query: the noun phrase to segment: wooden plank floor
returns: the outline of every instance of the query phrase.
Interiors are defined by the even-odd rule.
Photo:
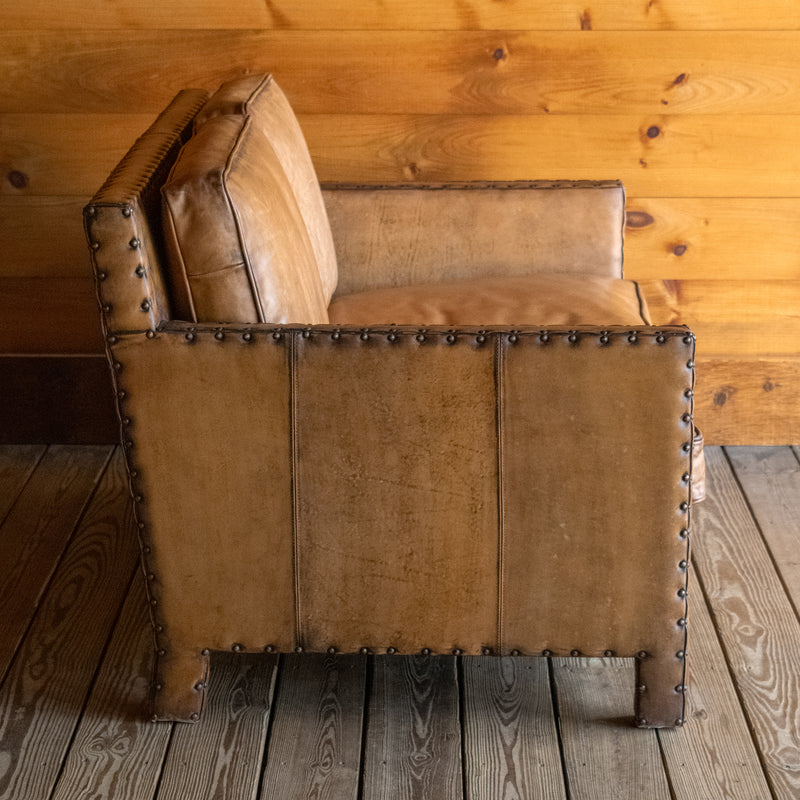
[[[710,800],[717,798],[796,800],[800,789],[800,449],[740,447],[708,450],[709,498],[698,510],[693,537],[690,659],[689,722],[683,729],[659,731],[633,729],[633,663],[623,660],[392,656],[214,656],[209,705],[199,725],[150,724],[144,717],[152,648],[120,453],[111,447],[0,447],[0,798],[11,800],[69,800],[106,797],[115,800],[320,798],[364,800],[418,798],[471,800],[558,799]]]

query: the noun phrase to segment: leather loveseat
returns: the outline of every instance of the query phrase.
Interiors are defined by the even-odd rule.
[[[636,283],[621,279],[625,192],[617,181],[319,186],[296,118],[270,76],[247,76],[223,86],[210,99],[200,90],[182,91],[133,147],[84,211],[115,390],[155,637],[154,719],[198,720],[205,701],[210,651],[289,651],[627,657],[636,658],[636,725],[671,726],[684,722],[688,550],[692,498],[702,492],[700,456],[693,435],[694,335],[683,326],[652,326]]]

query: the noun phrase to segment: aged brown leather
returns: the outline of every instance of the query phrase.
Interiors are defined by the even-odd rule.
[[[483,193],[495,214],[503,191],[515,192],[514,207],[543,190],[518,186],[413,190],[440,198],[469,193],[470,216],[462,217],[469,254],[444,261],[435,223],[407,236],[432,273],[401,281],[402,247],[372,223],[348,225],[353,236],[373,237],[350,252],[371,252],[371,266],[361,273],[351,262],[337,265],[345,287],[364,295],[334,300],[331,321],[249,322],[251,295],[242,300],[226,287],[212,303],[233,297],[231,322],[180,320],[165,285],[166,261],[157,198],[203,98],[183,93],[142,137],[85,212],[141,545],[157,650],[154,684],[155,719],[198,720],[206,699],[209,651],[343,651],[635,657],[638,664],[637,725],[668,726],[683,723],[686,638],[686,594],[693,483],[701,467],[693,425],[694,337],[684,326],[649,326],[632,283],[609,271],[622,246],[618,214],[605,214],[609,249],[591,259],[594,277],[548,276],[509,253],[514,266],[504,278],[497,263],[480,272],[478,248],[495,249],[493,229],[477,232]],[[267,308],[328,302],[323,274],[307,238],[304,245],[283,244],[280,257],[262,259]],[[246,174],[228,196],[234,208],[269,202],[268,229],[279,219],[296,232],[298,203],[282,182],[287,173],[261,141],[246,155],[282,189],[259,200],[263,186]],[[214,114],[197,126],[199,140],[216,126],[241,135],[253,113]],[[567,184],[545,190],[568,217],[571,192],[585,193],[586,186]],[[223,251],[231,240],[222,221],[210,213],[202,219],[216,229]],[[192,247],[209,244],[199,234],[182,240],[186,261],[201,256]],[[585,219],[584,197],[573,220],[551,230],[568,231]],[[392,265],[389,283],[376,285],[376,264]],[[295,276],[309,271],[319,277],[314,290]],[[347,208],[359,208],[358,189],[349,188]],[[253,230],[273,243],[286,231]],[[384,319],[402,307],[418,319]],[[374,289],[384,299],[371,310],[366,302]]]
[[[413,324],[421,320],[433,325],[507,325],[510,319],[517,325],[560,325],[564,326],[589,324],[601,318],[606,325],[649,325],[645,301],[634,281],[591,275],[534,274],[526,276],[414,285],[387,289],[378,289],[334,298],[329,308],[329,321],[344,324],[371,325],[383,323]]]

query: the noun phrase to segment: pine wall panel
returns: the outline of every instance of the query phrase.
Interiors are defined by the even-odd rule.
[[[61,0],[33,0],[2,6],[0,35],[0,353],[60,355],[101,352],[79,211],[121,155],[179,88],[209,87],[248,71],[272,71],[298,113],[321,179],[376,182],[546,178],[621,178],[628,189],[626,276],[642,280],[658,321],[684,320],[698,332],[698,418],[713,443],[800,443],[800,28],[795,0],[599,0],[593,3],[522,0],[348,0]]]

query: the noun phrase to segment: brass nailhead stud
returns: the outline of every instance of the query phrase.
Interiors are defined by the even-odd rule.
[[[231,648],[233,652],[240,652],[244,649],[243,645],[242,645],[238,643],[234,643]]]
[[[686,344],[692,344],[694,340],[694,338],[692,335],[688,335],[683,338],[683,342]]]
[[[155,580],[155,576],[154,573],[149,573],[147,576],[147,577],[149,581],[153,581]]]
[[[341,334],[339,330],[334,330],[336,331],[332,332],[331,337],[334,341],[337,341],[341,338]]]
[[[426,655],[426,656],[431,654],[431,650],[430,649],[426,647],[427,648],[422,648],[421,653],[422,655]]]
[[[154,687],[156,691],[161,691],[163,688],[163,684],[159,683],[155,683]]]
[[[145,270],[143,265],[139,264],[134,270],[135,274],[138,278],[143,278],[145,274]]]
[[[163,625],[156,625],[155,628],[156,631],[160,633],[164,631]]]
[[[191,342],[195,340],[195,333],[190,331],[186,333],[184,337],[186,341]]]
[[[639,718],[638,720],[637,718],[637,725],[642,726],[648,725],[647,724],[647,720],[643,718]]]
[[[204,648],[201,652],[201,655],[206,656],[208,656],[210,652],[208,648]]]
[[[166,655],[166,650],[164,649],[159,649],[158,651],[158,655],[162,657]]]
[[[692,421],[692,416],[691,414],[687,412],[682,415],[682,421],[686,423],[688,423]]]
[[[520,655],[520,651],[517,649],[513,649],[510,654],[512,657],[516,657]]]
[[[155,723],[158,722],[159,718],[158,716],[154,714],[154,715],[151,716],[151,722]]]
[[[488,647],[484,647],[483,649],[482,647],[481,653],[482,655],[487,656],[492,654],[492,650]]]
[[[606,345],[608,344],[610,340],[608,334],[604,334],[600,336],[599,340],[602,345]]]
[[[513,334],[509,335],[508,340],[511,344],[517,343],[518,339],[518,335],[511,333]]]
[[[550,341],[550,337],[548,332],[544,331],[540,333],[539,340],[543,343],[547,343]]]
[[[204,690],[206,688],[204,683],[203,682],[199,682],[194,686],[195,690],[200,691]]]
[[[575,649],[574,649],[570,651],[570,656],[574,657],[578,657],[581,654],[579,650]]]
[[[664,344],[666,341],[666,337],[662,334],[660,333],[656,335],[656,342],[659,344]]]
[[[695,366],[695,362],[692,360],[688,360],[686,363],[687,368],[689,369],[693,369]]]
[[[143,551],[146,555],[147,554],[151,553],[151,549],[149,546],[145,546],[143,547]]]
[[[130,439],[125,442],[125,447],[128,449],[132,449],[134,446],[134,442]]]
[[[327,653],[332,655],[336,653],[336,647],[335,647],[332,646],[327,648]]]
[[[685,390],[684,395],[687,399],[693,397],[694,393],[694,391],[690,388]]]
[[[220,331],[216,331],[218,332],[215,332],[214,337],[216,340],[220,341],[224,340],[225,336],[224,332]]]
[[[687,538],[690,532],[688,528],[683,528],[679,533],[679,539],[683,539]]]
[[[147,339],[153,339],[155,336],[155,331],[154,331],[150,329],[146,331],[145,335]]]
[[[363,655],[367,655],[369,652],[369,648],[365,647],[361,647],[359,650],[359,653]]]
[[[647,690],[647,686],[643,684],[636,687],[639,693],[645,693]]]
[[[681,727],[685,724],[685,720],[681,718],[678,718],[675,722],[676,727]]]
[[[100,242],[96,241],[93,241],[91,245],[92,250],[96,251],[100,249]]]
[[[684,693],[686,688],[684,684],[680,684],[675,687],[675,691],[678,693]]]
[[[253,336],[251,332],[247,331],[242,334],[242,337],[243,341],[248,342],[252,341]]]
[[[199,715],[197,712],[193,712],[190,716],[190,717],[193,721],[197,721],[199,719]]]
[[[123,206],[121,210],[122,216],[128,218],[131,216],[132,212],[131,208],[127,206]]]
[[[369,334],[367,331],[363,331],[360,335],[360,339],[364,341],[368,340],[369,338]]]
[[[612,650],[606,650],[603,652],[603,656],[609,658],[614,656],[614,651]]]
[[[463,651],[459,648],[453,648],[451,652],[453,656],[457,656],[462,655]]]
[[[107,341],[111,344],[116,344],[118,340],[116,336],[112,335],[111,335],[107,337]]]
[[[140,307],[143,312],[147,312],[151,309],[151,304],[149,300],[145,299],[141,303]]]
[[[685,657],[685,652],[684,650],[681,650],[677,651],[676,656],[678,659],[683,660]]]
[[[637,343],[638,341],[638,334],[635,332],[631,332],[628,336],[628,342],[633,343]]]
[[[102,306],[102,311],[105,313],[110,313],[112,310],[112,305],[109,303],[107,303]]]
[[[640,659],[644,659],[648,658],[648,653],[645,651],[639,651],[636,657]]]
[[[389,333],[387,337],[388,341],[393,342],[397,341],[397,335],[393,332]]]
[[[107,278],[107,273],[104,271],[98,271],[96,274],[98,280],[103,281]]]
[[[424,334],[420,333],[415,337],[418,342],[424,342],[426,338]]]
[[[387,650],[387,654],[388,654],[392,655],[397,653],[397,649],[394,647],[388,647]]]
[[[476,342],[480,344],[481,344],[485,343],[486,339],[486,335],[480,334],[476,337]]]
[[[686,589],[684,588],[680,588],[677,593],[680,598],[684,598],[687,597],[688,593]]]
[[[578,337],[576,332],[570,332],[568,336],[568,340],[569,342],[574,344],[578,341]]]
[[[296,653],[302,653],[304,649],[302,646],[298,645],[294,649]]]
[[[678,567],[682,570],[684,570],[688,568],[688,564],[687,560],[683,560],[681,561],[680,561]]]
[[[93,217],[96,215],[96,208],[92,206],[90,206],[86,208],[86,212],[88,216]]]
[[[683,512],[684,512],[688,511],[689,507],[689,503],[686,501],[682,501],[679,507],[679,509]]]
[[[129,245],[131,249],[138,249],[140,245],[140,241],[139,239],[134,237],[130,240]]]
[[[677,620],[677,623],[679,627],[686,627],[687,625],[687,621],[685,618],[681,618]]]
[[[683,452],[688,453],[692,452],[692,444],[691,442],[687,442],[682,445],[682,448]]]
[[[552,651],[548,649],[544,649],[543,651],[542,649],[541,655],[544,657],[548,657],[552,656]]]
[[[264,651],[268,653],[272,653],[276,650],[275,649],[274,645],[267,645],[264,647]]]
[[[302,337],[306,339],[310,338],[312,332],[308,329],[304,329],[302,332]]]
[[[282,337],[282,333],[278,331],[274,331],[276,332],[273,332],[273,339],[277,341],[281,339]]]
[[[122,364],[119,362],[114,362],[113,366],[116,372],[117,371],[121,371],[122,367]]]
[[[453,334],[451,333],[446,336],[446,341],[451,344],[455,343],[457,337]]]
[[[691,477],[689,473],[685,472],[682,476],[681,478],[682,482],[687,483],[689,482]]]

